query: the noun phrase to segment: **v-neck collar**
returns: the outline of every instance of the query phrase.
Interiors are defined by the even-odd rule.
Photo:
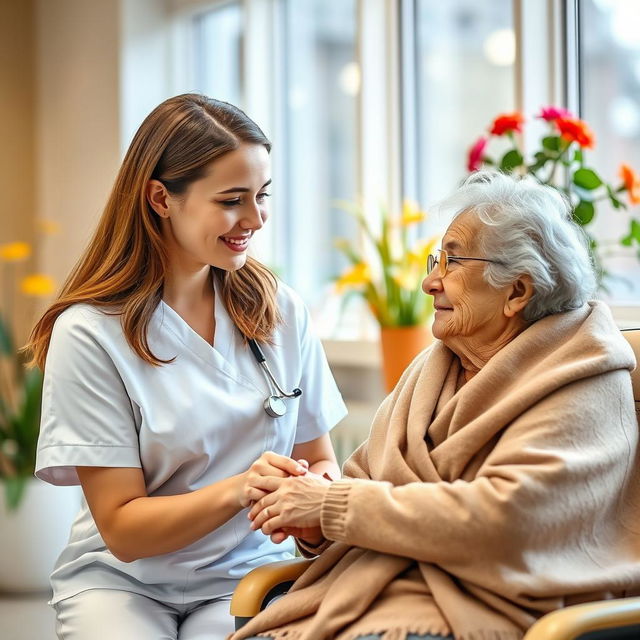
[[[156,310],[160,323],[166,325],[187,347],[198,355],[206,362],[211,363],[212,359],[220,368],[227,369],[229,364],[228,359],[231,350],[239,336],[236,328],[221,300],[219,284],[212,270],[211,276],[214,288],[214,314],[215,326],[213,346],[199,334],[183,319],[181,315],[166,302],[162,299]]]

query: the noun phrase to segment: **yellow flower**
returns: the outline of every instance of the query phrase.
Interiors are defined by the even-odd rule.
[[[356,264],[337,279],[336,284],[338,291],[341,291],[347,288],[365,285],[371,281],[371,277],[369,265],[365,262],[361,262]]]
[[[51,277],[41,274],[34,274],[24,278],[21,282],[20,285],[21,290],[25,295],[37,297],[44,297],[50,295],[54,292],[56,287],[55,283]]]
[[[418,204],[414,201],[406,199],[403,203],[401,222],[402,226],[407,226],[424,221],[426,218],[426,214],[420,210]]]
[[[26,260],[31,254],[31,246],[24,242],[14,242],[0,246],[0,260],[7,262],[17,262]]]
[[[428,256],[433,253],[435,247],[438,241],[438,236],[433,236],[433,237],[425,241],[415,250],[409,251],[408,254],[409,263],[417,266],[421,269],[427,268],[426,267]]]
[[[394,272],[392,276],[395,282],[402,288],[411,291],[415,290],[418,284],[417,280],[418,280],[416,272],[412,269],[400,269]]]
[[[45,234],[50,235],[57,234],[60,230],[60,225],[56,221],[52,220],[42,219],[37,219],[37,227],[39,231]]]

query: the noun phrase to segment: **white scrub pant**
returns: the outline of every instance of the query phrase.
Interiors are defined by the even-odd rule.
[[[182,605],[164,603],[139,594],[111,589],[90,589],[54,604],[57,616],[56,632],[60,640],[222,640],[234,631],[234,621],[229,611],[230,596]]]

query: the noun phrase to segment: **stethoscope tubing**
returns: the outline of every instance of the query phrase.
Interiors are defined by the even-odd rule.
[[[249,346],[258,363],[263,369],[271,382],[277,390],[281,397],[293,398],[302,395],[302,390],[298,388],[295,388],[289,393],[283,390],[273,375],[267,363],[264,354],[255,339],[249,339]]]

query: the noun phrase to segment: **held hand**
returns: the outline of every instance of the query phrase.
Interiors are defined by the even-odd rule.
[[[248,507],[258,500],[265,496],[267,492],[259,488],[260,479],[272,477],[279,478],[302,475],[306,474],[309,465],[306,460],[297,461],[285,456],[268,451],[262,454],[250,467],[247,471],[239,476],[238,501],[242,507]]]
[[[284,478],[272,477],[263,477],[255,480],[254,488],[267,493],[257,501],[250,511],[248,517],[252,521],[251,528],[256,530],[260,527],[265,535],[270,535],[280,530],[295,529],[312,529],[311,535],[316,538],[320,524],[321,507],[331,482],[322,477],[312,473],[301,476]]]
[[[315,547],[325,540],[320,526],[316,527],[286,527],[282,529],[274,531],[270,536],[272,542],[279,544],[285,541],[290,536],[297,538]]]

